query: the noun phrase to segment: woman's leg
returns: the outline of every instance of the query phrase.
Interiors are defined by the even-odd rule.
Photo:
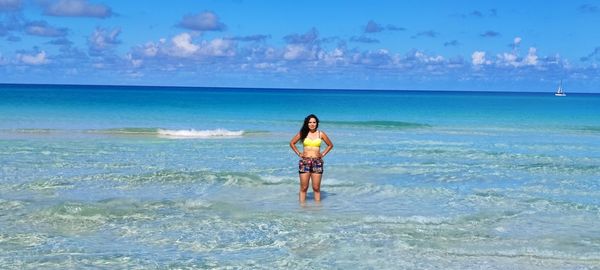
[[[313,173],[311,174],[312,182],[312,189],[313,187],[315,201],[320,201],[321,199],[320,188],[322,176],[322,174]]]
[[[311,175],[311,173],[307,172],[305,173],[300,173],[299,176],[300,182],[299,201],[301,202],[305,202],[306,198],[307,190],[308,190],[309,182]]]

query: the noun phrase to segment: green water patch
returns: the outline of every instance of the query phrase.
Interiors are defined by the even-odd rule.
[[[522,164],[512,165],[508,167],[513,167],[519,169],[532,172],[544,172],[556,174],[556,173],[567,174],[580,174],[584,175],[595,174],[600,174],[597,164],[586,164],[576,163],[572,161],[568,163],[560,163],[557,161],[552,162],[535,162]]]
[[[32,248],[37,247],[43,245],[46,241],[48,237],[47,235],[38,233],[15,233],[17,234],[0,233],[0,248],[7,250],[16,250],[28,248]]]
[[[102,129],[96,129],[84,130],[84,133],[98,134],[119,135],[143,135],[148,136],[157,135],[158,133],[158,128],[141,128],[128,127],[124,128],[120,128]]]
[[[428,128],[432,125],[422,123],[418,123],[398,121],[391,121],[375,120],[373,121],[322,121],[320,125],[327,125],[339,127],[364,128],[383,129],[405,129]]]
[[[583,126],[574,128],[573,129],[577,131],[582,131],[588,133],[600,134],[600,126]]]
[[[156,172],[119,176],[112,180],[126,183],[130,185],[144,185],[154,183],[172,185],[188,183],[194,183],[214,185],[239,186],[243,186],[247,187],[251,186],[274,185],[292,183],[283,178],[269,177],[262,177],[259,175],[251,173],[233,172],[192,171],[167,170],[161,170]]]
[[[40,210],[32,213],[24,218],[21,222],[26,222],[29,226],[33,226],[37,228],[44,229],[67,235],[72,234],[93,233],[106,224],[127,223],[152,220],[154,217],[152,212],[154,211],[150,205],[140,202],[123,199],[109,199],[95,202],[73,201],[63,202]]]
[[[249,131],[244,131],[243,135],[246,136],[257,136],[266,135],[270,133],[269,131],[265,130],[247,130]]]
[[[26,128],[22,129],[18,129],[8,130],[17,133],[36,134],[47,134],[60,132],[60,130],[56,129],[43,129],[29,128]]]
[[[67,181],[61,180],[43,180],[39,181],[36,181],[19,185],[18,189],[21,190],[25,190],[46,191],[62,189],[71,189],[75,187],[75,184]]]
[[[10,200],[0,199],[0,217],[9,215],[15,211],[16,211],[25,207],[27,203],[23,201],[14,200]]]

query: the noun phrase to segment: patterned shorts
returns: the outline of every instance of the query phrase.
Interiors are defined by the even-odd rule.
[[[303,158],[299,160],[299,173],[305,173],[309,172],[311,173],[322,174],[323,172],[324,163],[322,159],[320,158]]]

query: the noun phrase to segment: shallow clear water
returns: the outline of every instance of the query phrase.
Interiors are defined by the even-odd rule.
[[[575,95],[559,98],[549,94],[418,92],[297,91],[288,90],[148,88],[1,86],[0,101],[0,269],[116,268],[272,268],[505,269],[599,269],[600,263],[600,101],[599,95]],[[297,204],[298,185],[295,156],[286,144],[299,128],[304,115],[315,113],[336,146],[326,160],[322,203]]]

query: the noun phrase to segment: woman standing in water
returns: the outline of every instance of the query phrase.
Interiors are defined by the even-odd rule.
[[[312,179],[312,189],[313,187],[315,201],[320,201],[320,187],[324,165],[323,158],[330,152],[333,147],[331,140],[328,137],[325,132],[318,130],[319,120],[313,113],[304,119],[303,125],[299,133],[294,136],[290,142],[290,146],[297,155],[301,158],[299,161],[299,173],[300,183],[299,202],[305,202],[309,183]],[[303,149],[302,154],[295,145],[301,140],[303,144]],[[326,149],[322,152],[320,150],[321,142],[324,141],[327,145]]]

